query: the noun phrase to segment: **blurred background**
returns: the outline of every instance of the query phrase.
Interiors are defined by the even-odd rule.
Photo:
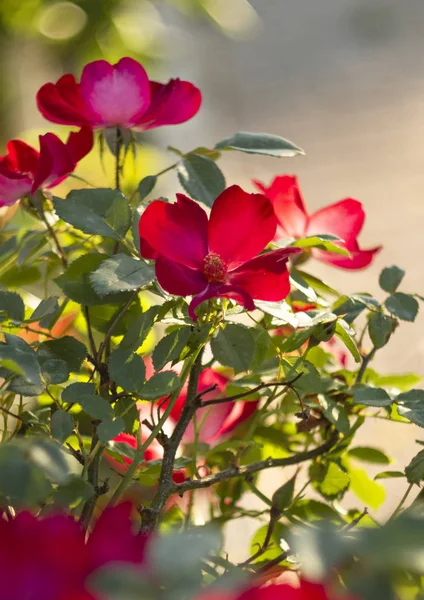
[[[368,216],[361,239],[363,247],[381,244],[385,247],[372,266],[363,272],[350,273],[315,263],[314,272],[345,293],[367,291],[378,295],[377,277],[382,267],[395,264],[407,269],[406,291],[423,291],[424,221],[424,0],[191,0],[0,0],[0,90],[0,146],[13,136],[34,139],[36,133],[53,129],[36,111],[35,93],[46,81],[55,81],[65,72],[74,72],[78,77],[85,63],[102,57],[113,62],[129,55],[143,62],[151,77],[164,81],[176,76],[189,79],[202,89],[204,100],[200,114],[184,125],[156,130],[146,138],[146,148],[135,168],[135,180],[175,161],[166,151],[168,144],[186,151],[200,145],[209,146],[239,130],[262,131],[287,137],[306,150],[306,157],[279,160],[230,152],[220,164],[229,183],[238,183],[249,190],[253,177],[268,183],[276,174],[298,174],[307,206],[312,210],[348,196],[363,201]],[[375,365],[381,371],[424,373],[424,314],[412,325],[403,323],[396,333],[394,341],[378,353]],[[384,423],[375,431],[363,431],[364,439],[384,442],[394,434],[398,438],[397,463],[401,468],[417,450],[409,425],[403,439],[401,425]],[[96,179],[105,178],[99,166],[86,162],[81,169]],[[175,177],[166,181],[170,195],[179,187]],[[392,489],[394,503],[404,490]]]

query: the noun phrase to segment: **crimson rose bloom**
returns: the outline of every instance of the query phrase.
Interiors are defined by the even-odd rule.
[[[323,208],[311,214],[308,214],[300,191],[296,177],[286,175],[276,177],[268,187],[258,181],[254,182],[257,188],[272,201],[278,221],[278,227],[277,234],[279,239],[288,237],[301,238],[321,234],[329,234],[334,235],[342,239],[344,243],[334,242],[350,251],[350,256],[344,256],[315,248],[311,250],[314,257],[322,261],[344,269],[360,269],[369,265],[381,247],[365,250],[360,249],[357,238],[363,226],[365,215],[362,205],[359,201],[349,198]]]
[[[59,79],[56,84],[48,83],[41,87],[37,94],[37,102],[39,110],[46,119],[55,123],[80,126],[86,125],[94,129],[120,126],[142,131],[161,126],[177,124],[187,121],[198,112],[201,102],[201,94],[199,89],[189,82],[173,79],[166,84],[150,81],[142,65],[130,58],[123,58],[114,66],[104,60],[95,61],[85,66],[79,84],[72,74],[66,74]]]
[[[290,292],[289,276],[286,266],[289,256],[300,251],[296,248],[285,248],[258,255],[275,236],[277,221],[271,202],[263,195],[246,193],[239,187],[234,185],[222,192],[214,202],[209,219],[205,211],[195,202],[182,194],[177,194],[177,202],[172,204],[159,200],[153,201],[146,209],[139,222],[140,248],[142,256],[155,260],[156,276],[163,289],[171,294],[179,296],[194,295],[189,307],[189,315],[196,321],[195,308],[204,301],[216,297],[226,297],[236,301],[248,310],[255,310],[254,299],[272,301],[283,300]]]
[[[10,140],[7,145],[7,155],[0,157],[0,206],[10,205],[29,193],[34,194],[39,188],[50,188],[59,184],[69,173],[73,172],[79,160],[89,153],[93,144],[93,134],[89,128],[83,128],[78,132],[70,133],[67,142],[63,143],[55,134],[49,133],[39,136],[40,150],[39,152],[21,140]]]
[[[74,519],[62,512],[39,519],[28,512],[19,513],[14,520],[7,521],[0,518],[0,600],[22,599],[29,600],[95,600],[85,587],[85,580],[94,570],[111,562],[119,561],[140,564],[144,561],[144,554],[147,537],[133,534],[130,516],[131,504],[123,503],[115,507],[105,510],[97,521],[86,543],[85,533]]]
[[[241,593],[235,593],[230,590],[220,590],[206,589],[195,600],[331,600],[335,600],[334,595],[329,595],[326,589],[322,584],[309,582],[301,579],[299,582],[299,586],[295,587],[285,583],[279,584],[277,583],[261,587],[256,585],[247,589]],[[345,596],[343,600],[348,600]],[[350,600],[354,600],[351,596]]]

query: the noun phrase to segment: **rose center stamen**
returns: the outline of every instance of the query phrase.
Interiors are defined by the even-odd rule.
[[[224,281],[227,273],[227,265],[218,255],[214,253],[209,253],[203,260],[203,273],[208,282],[220,282]]]

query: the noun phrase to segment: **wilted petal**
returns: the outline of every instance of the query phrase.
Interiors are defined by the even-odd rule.
[[[81,95],[86,106],[94,117],[96,126],[105,127],[121,126],[130,127],[136,122],[147,109],[150,103],[150,86],[147,74],[142,66],[132,58],[123,58],[114,66],[103,60],[95,61],[85,66],[81,78]]]
[[[172,204],[159,200],[153,201],[146,209],[139,220],[139,232],[141,240],[147,243],[150,249],[171,260],[195,268],[201,268],[203,259],[208,253],[207,239],[208,221],[205,211],[195,202],[182,194],[177,194],[177,202]],[[147,258],[153,257],[150,250]]]
[[[297,178],[293,176],[286,175],[276,177],[269,187],[257,181],[254,182],[260,191],[272,201],[279,226],[278,231],[279,237],[289,237],[300,238],[305,236],[308,222],[308,217],[304,203],[298,184]]]
[[[266,301],[279,301],[285,298],[290,291],[289,275],[286,264],[290,255],[298,254],[302,250],[295,248],[283,248],[260,255],[247,262],[228,274],[228,278],[231,284],[238,286],[247,292],[251,298]]]
[[[200,107],[202,98],[200,90],[190,82],[173,79],[166,84],[162,84],[157,82],[150,82],[150,86],[151,100],[149,108],[137,123],[135,129],[141,130],[145,130],[165,125],[172,125],[182,123],[192,118],[198,111]]]
[[[271,202],[263,195],[244,192],[239,186],[233,185],[220,194],[214,203],[211,211],[209,223],[209,250],[227,262],[229,269],[234,268],[261,252],[274,237],[276,232],[277,222]]]

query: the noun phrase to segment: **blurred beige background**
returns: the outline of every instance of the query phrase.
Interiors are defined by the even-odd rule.
[[[199,116],[183,126],[159,130],[151,136],[163,149],[170,144],[187,151],[198,145],[210,145],[238,130],[264,131],[285,136],[304,148],[307,156],[294,159],[262,158],[233,153],[220,162],[228,181],[248,187],[253,177],[267,182],[278,173],[298,174],[307,204],[311,210],[349,196],[363,201],[368,216],[361,239],[363,247],[381,244],[385,247],[372,266],[363,272],[349,273],[315,263],[313,271],[344,292],[368,291],[381,298],[377,282],[380,269],[394,263],[406,269],[405,291],[424,293],[423,257],[424,249],[424,0],[250,0],[193,0],[192,4],[203,5],[201,19],[183,7],[191,2],[115,2],[121,25],[136,45],[151,37],[150,71],[163,80],[175,75],[192,80],[203,90],[204,102]],[[8,110],[6,122],[10,135],[32,127],[47,126],[35,110],[34,93],[45,81],[58,79],[65,64],[75,65],[71,55],[56,55],[53,42],[36,37],[13,35],[3,39],[3,74],[12,84],[3,90]],[[424,310],[414,325],[402,323],[388,347],[378,352],[374,366],[383,372],[416,372],[424,375]],[[413,441],[423,433],[409,426],[369,423],[357,442],[396,445],[396,468],[402,468],[419,449]],[[232,550],[238,552],[252,531],[253,524],[236,521],[231,528]],[[102,36],[98,54],[91,48],[91,58],[118,58],[114,39]],[[391,510],[404,491],[404,483],[388,486],[390,498],[384,514]],[[277,472],[269,472],[264,479],[266,489],[282,483]],[[177,187],[175,178],[166,180],[170,193]]]

